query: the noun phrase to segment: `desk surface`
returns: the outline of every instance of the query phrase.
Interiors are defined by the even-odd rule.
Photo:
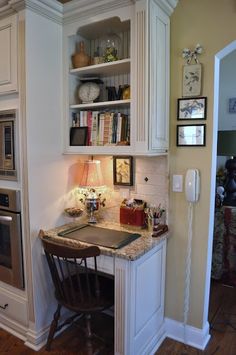
[[[100,246],[101,254],[104,255],[114,256],[130,260],[136,260],[150,250],[157,246],[161,241],[165,240],[168,236],[168,232],[158,237],[154,238],[151,236],[151,232],[145,230],[141,230],[137,232],[141,234],[141,237],[135,240],[129,244],[119,249],[112,249]],[[70,227],[75,227],[82,222],[78,223],[71,223],[46,231],[45,230],[45,234],[53,240],[57,242],[75,246],[75,247],[86,246],[90,244],[83,242],[63,237],[58,236],[58,233],[62,232]],[[100,227],[114,230],[118,230],[130,232],[134,232],[133,230],[122,227],[119,223],[106,222],[96,223],[95,227]]]

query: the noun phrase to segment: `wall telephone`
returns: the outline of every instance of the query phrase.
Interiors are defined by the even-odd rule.
[[[188,202],[197,202],[199,198],[200,190],[200,177],[199,170],[197,169],[189,169],[186,174],[185,181],[185,192],[186,198]]]

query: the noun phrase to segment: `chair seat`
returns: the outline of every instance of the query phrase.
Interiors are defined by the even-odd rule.
[[[98,276],[98,280],[100,288],[100,296],[96,298],[95,290],[95,274],[88,274],[88,280],[86,278],[86,274],[80,274],[80,286],[83,290],[83,299],[81,293],[76,275],[72,276],[73,286],[69,278],[67,278],[61,282],[62,289],[67,289],[70,296],[68,300],[64,294],[62,298],[56,291],[55,296],[58,302],[65,307],[73,311],[78,312],[84,313],[97,312],[101,311],[110,307],[114,304],[114,280],[100,275]],[[94,287],[91,288],[91,292],[90,297],[87,289],[85,286],[88,281]],[[74,296],[72,300],[70,289],[72,287],[74,291]]]

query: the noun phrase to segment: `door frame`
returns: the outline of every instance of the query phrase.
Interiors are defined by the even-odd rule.
[[[209,302],[210,291],[211,273],[212,254],[213,244],[214,222],[215,200],[216,171],[217,153],[217,135],[218,131],[219,111],[219,101],[220,79],[220,68],[221,60],[235,50],[236,50],[236,40],[225,47],[215,55],[214,78],[214,86],[213,109],[213,116],[212,139],[212,154],[211,163],[210,202],[209,220],[208,235],[208,250],[206,268],[206,275],[205,294],[204,298],[203,321],[203,325],[208,322]]]

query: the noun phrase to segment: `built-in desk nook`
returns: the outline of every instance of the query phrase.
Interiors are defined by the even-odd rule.
[[[114,353],[117,355],[135,355],[154,354],[159,345],[165,337],[164,320],[164,297],[166,246],[167,232],[156,238],[151,237],[151,233],[145,230],[133,231],[120,226],[120,224],[104,222],[98,223],[91,228],[104,228],[109,231],[107,234],[108,238],[111,231],[128,233],[132,236],[136,235],[133,241],[120,248],[115,248],[100,246],[101,254],[98,258],[98,266],[99,270],[109,274],[114,275],[115,283],[115,338]],[[70,223],[54,229],[49,230],[44,233],[47,237],[59,243],[63,243],[77,247],[90,245],[77,239],[68,238],[65,232],[72,229],[77,230],[79,223]]]

